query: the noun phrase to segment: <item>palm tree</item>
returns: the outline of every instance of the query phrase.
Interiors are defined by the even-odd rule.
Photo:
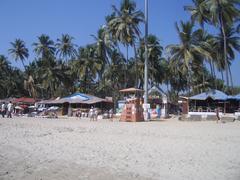
[[[57,39],[56,48],[57,49],[56,52],[57,56],[59,53],[60,58],[66,59],[65,60],[66,62],[67,58],[73,58],[75,57],[77,53],[76,48],[75,50],[76,45],[72,42],[74,38],[67,34],[63,34],[60,39]]]
[[[205,0],[192,0],[194,5],[193,6],[187,5],[189,6],[184,6],[184,10],[189,11],[191,14],[191,18],[192,22],[197,22],[202,26],[200,27],[204,27],[204,23],[209,22],[209,13],[208,9],[205,8],[204,4]]]
[[[96,58],[100,60],[102,63],[102,67],[100,71],[100,81],[102,78],[102,74],[103,76],[104,71],[108,65],[109,65],[111,60],[110,61],[110,56],[114,48],[114,44],[113,43],[108,29],[107,26],[102,26],[98,31],[97,36],[93,35],[92,36],[94,39],[95,40],[96,54],[97,57]]]
[[[38,41],[40,42],[34,43],[33,44],[34,48],[34,52],[38,55],[36,56],[41,56],[42,60],[47,59],[50,57],[54,57],[56,48],[55,49],[54,43],[50,38],[48,35],[42,34],[42,35],[38,37]]]
[[[97,59],[96,52],[96,46],[92,45],[88,45],[85,47],[80,47],[79,50],[78,54],[77,59],[71,62],[72,73],[73,71],[77,76],[80,83],[82,82],[82,90],[86,93],[90,90],[90,86],[92,82],[96,79],[97,75],[100,70],[102,66],[102,62]]]
[[[8,71],[6,70],[8,69],[10,64],[7,59],[8,58],[3,55],[0,55],[0,72]]]
[[[115,12],[115,17],[111,19],[108,23],[109,28],[113,38],[123,44],[127,49],[127,56],[126,58],[128,62],[128,49],[129,45],[133,47],[134,48],[135,58],[136,62],[137,60],[137,52],[135,42],[136,44],[136,40],[140,38],[141,33],[139,28],[139,24],[144,21],[144,17],[143,13],[139,10],[136,10],[136,4],[134,1],[130,0],[122,0],[121,4],[120,9],[117,9],[116,6],[113,6],[114,14]],[[137,69],[137,61],[136,63],[136,71]],[[136,72],[136,80],[138,75]]]
[[[164,72],[162,61],[164,60],[162,57],[163,48],[160,44],[159,39],[154,35],[149,35],[147,39],[148,41],[148,63],[149,71],[150,83],[154,82],[155,83],[161,83],[164,77]],[[143,88],[144,72],[144,67],[145,55],[144,57],[145,51],[145,44],[144,39],[141,39],[140,42],[140,46],[138,50],[138,52],[140,60],[138,67],[139,67],[140,77],[140,83],[139,87],[142,88]]]
[[[199,12],[200,16],[202,16],[204,21],[215,26],[215,27],[219,27],[221,33],[223,37],[223,48],[222,50],[224,54],[223,58],[226,68],[225,67],[226,73],[226,81],[228,88],[229,86],[229,76],[228,71],[229,67],[228,66],[227,57],[226,30],[227,26],[232,26],[232,25],[236,19],[240,16],[240,12],[238,8],[239,4],[240,4],[238,0],[197,0],[194,7],[192,9],[201,9],[197,12]],[[192,11],[191,8],[188,8],[194,17],[194,10]]]
[[[13,43],[12,41],[11,44],[12,48],[10,50],[9,48],[9,53],[12,55],[15,60],[16,61],[20,60],[21,61],[24,68],[25,68],[24,61],[24,60],[28,58],[29,55],[28,50],[25,45],[25,42],[24,41],[20,39],[16,39]]]
[[[29,74],[28,80],[24,80],[24,87],[29,93],[30,97],[33,97],[35,99],[37,96],[37,92],[36,92],[34,80],[32,76],[30,75]]]
[[[220,70],[221,69],[225,69],[228,67],[227,71],[228,70],[230,74],[230,77],[232,89],[233,89],[233,84],[230,65],[231,63],[235,58],[235,50],[239,52],[240,52],[240,38],[237,34],[236,29],[233,27],[229,27],[229,26],[225,28],[226,39],[227,61],[228,65],[227,67],[225,66],[224,53],[222,50],[224,46],[224,36],[223,38],[222,34],[218,34],[215,38],[214,44],[215,50],[218,54],[217,58],[219,62],[218,66]]]
[[[188,89],[190,94],[190,76],[192,72],[191,70],[194,65],[198,64],[202,64],[202,61],[206,58],[211,58],[210,54],[209,53],[205,48],[209,46],[207,43],[198,38],[199,37],[198,35],[200,30],[193,31],[194,26],[193,22],[187,22],[185,23],[181,21],[180,24],[180,29],[177,23],[176,27],[180,41],[180,44],[178,44],[168,45],[166,49],[169,56],[171,60],[171,64],[175,66],[176,67],[181,67],[181,73],[187,75]]]

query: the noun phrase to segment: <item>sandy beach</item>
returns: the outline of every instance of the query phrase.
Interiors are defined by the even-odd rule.
[[[205,122],[182,122],[174,119],[158,122],[126,123],[120,122],[111,122],[104,120],[96,122],[91,122],[87,119],[76,119],[72,118],[64,119],[24,118],[16,117],[12,119],[0,118],[0,180],[17,179],[25,180],[80,179],[112,180],[113,179],[132,179],[193,180],[240,180],[240,122],[227,123]]]

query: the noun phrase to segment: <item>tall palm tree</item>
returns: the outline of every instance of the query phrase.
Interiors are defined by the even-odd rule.
[[[210,21],[209,18],[209,13],[208,9],[205,8],[204,4],[205,0],[192,0],[193,4],[194,4],[193,6],[191,5],[184,6],[184,10],[189,11],[191,14],[191,19],[193,22],[197,22],[202,26],[200,27],[204,27],[204,25],[205,23]]]
[[[48,35],[42,34],[42,35],[38,37],[38,41],[37,43],[33,43],[34,48],[34,52],[38,55],[36,56],[41,56],[42,60],[47,59],[50,57],[54,57],[56,48],[55,49],[54,43],[50,38]]]
[[[113,36],[113,38],[117,40],[125,46],[129,45],[133,46],[135,42],[135,39],[140,37],[141,32],[140,34],[139,24],[145,20],[143,20],[144,16],[143,14],[140,10],[136,10],[136,4],[134,1],[130,0],[122,0],[121,4],[120,9],[117,9],[116,6],[112,6],[115,13],[115,17],[111,19],[108,23],[109,29]]]
[[[24,60],[28,58],[29,55],[28,50],[25,45],[25,42],[24,41],[20,39],[17,39],[13,42],[11,42],[11,46],[13,47],[8,50],[10,54],[14,57],[15,61],[19,61],[19,60],[21,61],[24,68],[25,70]]]
[[[60,58],[66,59],[65,60],[66,62],[67,58],[73,58],[75,57],[77,53],[76,48],[75,50],[76,45],[72,42],[74,38],[67,34],[62,34],[61,38],[59,39],[57,39],[56,48],[57,49],[56,52],[57,56],[59,53]]]
[[[204,16],[203,21],[205,21],[210,24],[215,25],[213,26],[218,27],[223,37],[224,42],[222,51],[224,52],[224,56],[223,57],[225,63],[226,69],[225,67],[226,73],[226,81],[228,88],[229,86],[229,78],[228,69],[227,54],[226,34],[226,30],[227,26],[232,26],[233,22],[240,16],[240,11],[238,7],[240,3],[239,2],[238,0],[196,0],[197,3],[193,3],[196,5],[192,8],[188,8],[194,17],[194,9],[200,9],[199,13],[203,18]]]
[[[164,77],[164,70],[162,67],[163,64],[161,64],[163,59],[162,56],[163,48],[160,44],[159,39],[154,35],[149,35],[147,41],[148,39],[148,63],[149,71],[150,83],[154,82],[157,83],[161,83]],[[139,57],[140,59],[139,63],[138,67],[139,66],[140,77],[140,83],[139,87],[142,88],[143,88],[144,73],[144,67],[145,55],[144,57],[145,51],[145,44],[144,39],[141,39],[140,42],[140,46],[138,50]]]
[[[99,74],[99,78],[101,81],[104,71],[108,65],[109,65],[111,60],[110,56],[114,48],[114,43],[111,38],[111,36],[110,34],[107,26],[102,26],[98,31],[97,36],[93,35],[91,36],[93,37],[95,41],[96,53],[96,58],[100,60],[102,63],[102,67]]]
[[[219,69],[224,69],[228,67],[228,70],[230,74],[231,85],[233,89],[233,84],[231,72],[231,63],[235,58],[235,50],[239,52],[240,52],[240,38],[237,34],[236,29],[233,27],[229,27],[229,26],[225,28],[226,40],[227,60],[228,66],[226,67],[225,65],[224,54],[222,50],[224,45],[224,38],[221,33],[216,36],[215,39],[214,44],[215,50],[218,54],[217,58],[219,61],[219,65],[218,63]]]
[[[142,11],[138,10],[136,10],[136,4],[134,1],[130,0],[122,0],[121,4],[120,9],[117,9],[116,6],[113,6],[114,14],[115,12],[115,17],[113,18],[108,22],[108,26],[113,37],[115,39],[124,45],[127,49],[127,62],[128,60],[128,49],[129,45],[133,47],[134,48],[135,60],[137,61],[137,52],[135,42],[136,44],[136,40],[140,38],[140,34],[141,34],[139,27],[140,23],[145,21],[144,20],[144,15]],[[136,80],[138,75],[136,72]],[[136,63],[136,71],[137,69],[137,62]]]
[[[102,62],[97,59],[96,52],[96,47],[93,45],[88,45],[85,47],[80,47],[79,50],[78,55],[76,60],[72,61],[71,66],[72,70],[77,76],[80,83],[82,82],[82,89],[85,93],[88,92],[89,92],[91,84],[96,78],[98,73],[102,66]]]
[[[175,67],[180,66],[181,68],[182,73],[187,75],[188,89],[190,94],[190,76],[192,72],[191,70],[194,65],[197,64],[202,64],[201,62],[206,58],[211,58],[209,52],[204,48],[208,46],[208,44],[207,43],[198,38],[199,30],[194,31],[194,26],[193,22],[187,22],[185,23],[181,21],[180,24],[180,29],[177,23],[176,25],[176,29],[180,40],[180,44],[178,44],[168,45],[166,49],[169,56],[171,60],[171,65],[172,63]]]

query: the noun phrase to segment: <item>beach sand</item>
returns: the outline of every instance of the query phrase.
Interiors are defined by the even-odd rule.
[[[122,122],[111,122],[104,120],[96,122],[91,122],[86,119],[78,119],[74,118],[62,119],[28,118],[16,117],[12,119],[0,118],[0,180],[52,180],[54,179],[61,180],[65,179],[70,180],[80,179],[105,180],[151,179],[174,180],[240,180],[240,122],[226,123],[206,122],[182,122],[175,119],[170,119],[165,121],[157,122],[126,123]]]

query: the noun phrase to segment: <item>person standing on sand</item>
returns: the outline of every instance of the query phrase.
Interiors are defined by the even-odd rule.
[[[216,111],[217,122],[217,124],[220,119],[219,112],[219,108],[217,106]]]
[[[7,118],[12,118],[12,116],[13,104],[10,102],[12,101],[10,101],[7,106]]]
[[[3,119],[5,117],[6,111],[6,106],[4,101],[3,104],[1,106],[1,112]]]
[[[90,108],[89,113],[90,121],[94,121],[94,116],[93,118],[94,114],[94,111],[92,106],[91,109]]]

